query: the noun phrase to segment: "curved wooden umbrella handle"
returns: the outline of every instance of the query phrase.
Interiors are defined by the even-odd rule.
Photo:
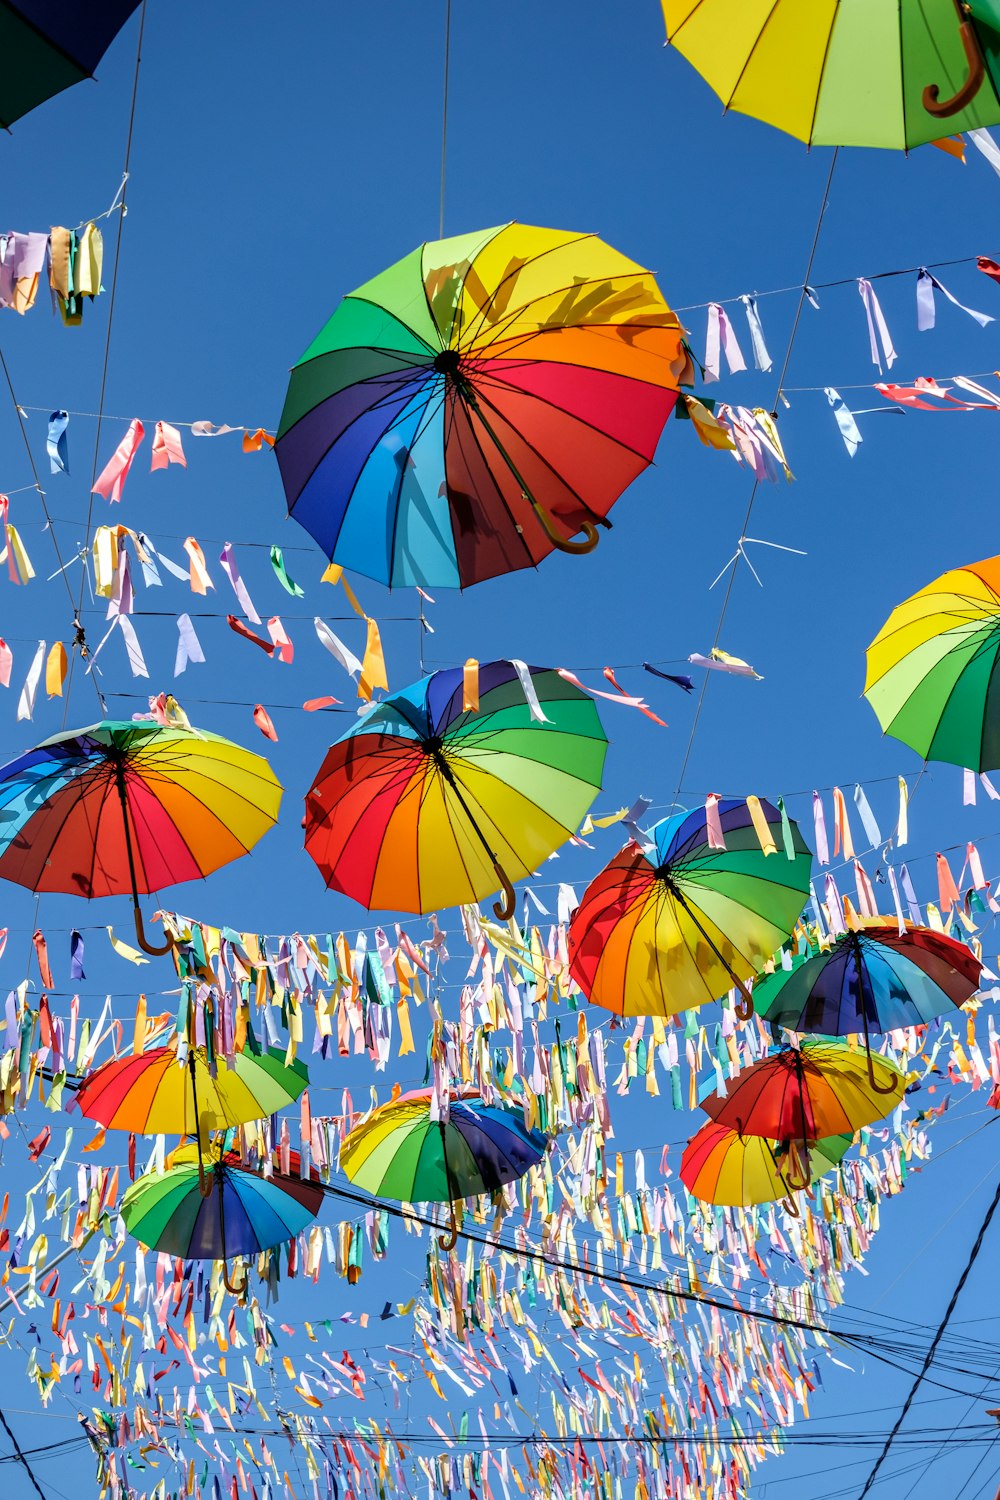
[[[872,1053],[866,1037],[866,1049],[867,1067],[870,1085],[874,1093],[884,1096],[896,1093],[897,1084],[890,1080],[888,1086],[882,1087],[877,1080],[874,1069]]]
[[[590,521],[583,522],[579,529],[583,534],[583,541],[574,541],[562,535],[558,530],[549,512],[525,490],[522,495],[533,507],[535,514],[547,536],[555,548],[568,554],[581,555],[591,553],[596,547],[600,538],[597,529]]]
[[[939,97],[940,90],[937,84],[927,85],[923,92],[922,101],[924,109],[935,118],[945,118],[961,112],[976,96],[983,84],[986,73],[985,60],[973,22],[961,0],[955,0],[955,7],[960,19],[960,35],[969,69],[969,76],[960,89],[949,99],[941,101]]]
[[[731,971],[731,975],[736,981],[736,985],[741,997],[735,1006],[734,1013],[737,1019],[744,1021],[750,1020],[754,1013],[754,1004],[752,994],[743,982],[739,981]]]
[[[227,1291],[234,1295],[242,1295],[246,1290],[249,1283],[249,1278],[248,1273],[244,1271],[243,1280],[235,1285],[230,1281],[228,1267],[228,1262],[222,1261],[222,1272],[224,1285]]]
[[[498,878],[503,895],[501,900],[494,903],[493,908],[495,914],[499,920],[507,921],[514,915],[516,908],[516,893],[510,880],[503,868],[496,859],[493,859],[493,868]]]
[[[438,1246],[448,1254],[454,1249],[457,1242],[458,1227],[454,1203],[449,1204],[450,1219],[448,1231],[438,1236]]]
[[[797,1218],[801,1218],[801,1212],[793,1197],[790,1194],[782,1200],[782,1206],[788,1215]]]
[[[173,940],[168,934],[165,946],[156,946],[149,942],[145,934],[140,906],[137,897],[134,901],[134,918],[136,935],[139,945],[144,952],[153,956],[162,956],[171,952],[175,946]]]
[[[811,1186],[812,1176],[809,1163],[807,1142],[803,1141],[801,1158],[790,1142],[787,1160],[794,1170],[788,1170],[787,1165],[783,1177],[791,1192],[806,1190]]]

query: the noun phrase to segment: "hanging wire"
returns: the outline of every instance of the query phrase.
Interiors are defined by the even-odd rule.
[[[444,239],[448,111],[450,72],[451,17],[452,0],[445,0],[445,15],[443,77],[441,156],[439,228],[439,237]]]
[[[123,166],[123,173],[115,242],[114,259],[96,424],[94,452],[84,540],[81,550],[85,558],[90,546],[94,504],[94,485],[97,479],[100,448],[121,257],[124,224],[127,216],[127,200],[139,81],[142,57],[142,47],[146,17],[146,0],[143,0],[140,15]],[[72,674],[78,651],[81,656],[88,654],[83,628],[78,626],[66,689],[63,722],[64,729],[68,718]],[[76,605],[77,619],[82,608],[88,574],[84,563]],[[102,696],[95,674],[91,673],[98,695]]]
[[[802,313],[808,294],[807,289],[829,200],[831,186],[840,148],[836,148],[832,156],[795,315],[772,409],[776,412],[784,386]],[[707,673],[702,684],[674,795],[675,800],[680,794],[693,747],[711,675]],[[717,649],[723,631],[739,563],[739,551],[730,565],[730,573],[723,599],[712,648]],[[741,539],[745,537],[761,481],[755,479],[750,494],[741,531]]]

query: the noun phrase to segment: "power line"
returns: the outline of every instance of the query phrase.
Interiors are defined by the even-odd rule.
[[[859,1496],[861,1500],[868,1494],[904,1422],[919,1388],[926,1377],[938,1346],[945,1333],[964,1286],[980,1252],[985,1235],[1000,1202],[1000,1178],[996,1189],[969,1256],[953,1292],[945,1312],[915,1380],[904,1402],[898,1418],[887,1438],[882,1450],[871,1471]]]
[[[20,1447],[18,1441],[8,1423],[2,1408],[0,1408],[0,1421],[15,1450],[15,1457],[23,1466],[34,1489],[40,1500],[46,1500],[46,1496],[39,1483],[24,1452]]]

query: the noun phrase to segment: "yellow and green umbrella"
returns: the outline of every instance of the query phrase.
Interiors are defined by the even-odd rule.
[[[306,848],[331,888],[354,898],[368,908],[429,912],[441,907],[476,901],[502,887],[505,899],[497,914],[509,919],[514,909],[513,880],[526,878],[574,832],[599,790],[607,743],[593,700],[556,671],[500,661],[480,665],[471,682],[462,668],[440,671],[374,705],[330,749],[306,799]]]
[[[853,1134],[838,1135],[810,1143],[804,1151],[800,1142],[780,1142],[741,1133],[710,1120],[693,1136],[683,1154],[679,1176],[689,1192],[702,1201],[716,1205],[741,1206],[786,1200],[790,1211],[797,1215],[792,1194],[837,1166],[852,1143]]]
[[[661,0],[668,40],[697,70],[729,109],[760,119],[812,145],[865,146],[908,149],[956,132],[1000,124],[1000,0],[765,0]]]
[[[447,1121],[431,1119],[431,1091],[423,1090],[403,1094],[376,1109],[342,1140],[339,1164],[350,1180],[369,1194],[405,1202],[458,1202],[465,1198],[494,1192],[520,1177],[542,1159],[548,1143],[545,1134],[525,1127],[522,1114],[499,1103],[487,1105],[475,1091],[465,1090],[450,1100]]]
[[[1000,646],[1000,556],[949,571],[896,607],[868,650],[865,694],[885,732],[909,745],[926,760],[941,761],[981,772],[1000,769],[1000,673],[997,669]]]

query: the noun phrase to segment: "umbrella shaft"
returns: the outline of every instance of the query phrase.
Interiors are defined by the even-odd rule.
[[[128,801],[123,764],[120,759],[116,758],[115,771],[115,778],[122,810],[125,843],[134,904],[138,909],[139,899],[135,862],[130,829]]]
[[[433,757],[436,766],[454,794],[470,825],[492,861],[496,863],[498,857],[476,820],[467,803],[454,774],[441,751],[435,751]]]
[[[696,916],[692,908],[676,884],[670,879],[668,885],[671,892],[683,908],[696,928],[731,978],[743,997],[744,1004],[749,1005],[748,1014],[741,1019],[748,1019],[753,1012],[752,997],[745,984],[737,975],[729,962],[722,953]]]

